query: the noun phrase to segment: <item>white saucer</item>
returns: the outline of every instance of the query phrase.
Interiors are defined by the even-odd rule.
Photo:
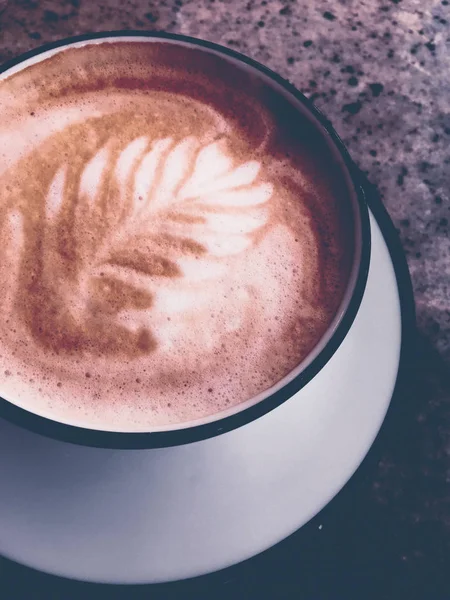
[[[176,580],[215,571],[253,556],[283,539],[310,520],[346,483],[368,451],[384,419],[396,381],[401,345],[401,314],[397,283],[390,254],[378,225],[371,214],[372,250],[369,277],[361,308],[347,338],[319,375],[295,396],[269,414],[241,428],[218,437],[185,446],[150,450],[105,450],[72,445],[39,436],[0,420],[0,554],[35,568],[69,578],[112,583],[146,583]]]

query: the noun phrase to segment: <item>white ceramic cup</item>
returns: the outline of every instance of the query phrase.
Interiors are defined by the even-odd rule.
[[[326,118],[314,107],[312,103],[288,82],[262,65],[238,53],[212,43],[187,37],[161,33],[125,32],[108,32],[97,34],[90,34],[64,40],[44,46],[17,58],[5,65],[0,73],[0,78],[6,77],[69,47],[107,42],[134,41],[156,43],[162,40],[166,43],[196,48],[206,53],[212,53],[259,78],[289,101],[303,119],[305,115],[335,156],[347,185],[353,215],[354,233],[354,250],[352,266],[346,289],[337,313],[325,333],[310,353],[294,370],[266,391],[230,409],[201,420],[168,427],[163,430],[135,433],[106,431],[62,423],[46,416],[33,413],[14,404],[14,398],[0,399],[0,415],[17,424],[50,437],[90,446],[116,448],[144,448],[173,446],[211,437],[244,425],[270,411],[291,397],[315,377],[320,377],[321,370],[340,345],[348,333],[359,308],[367,280],[370,251],[370,231],[367,205],[357,172],[342,142]]]

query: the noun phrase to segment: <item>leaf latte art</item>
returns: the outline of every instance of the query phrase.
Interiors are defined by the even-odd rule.
[[[169,138],[152,141],[140,136],[115,155],[106,145],[94,154],[80,171],[67,164],[58,168],[48,188],[45,198],[44,226],[32,259],[22,262],[27,272],[32,264],[33,277],[27,285],[29,297],[36,302],[25,316],[36,341],[56,351],[141,354],[153,351],[157,346],[161,319],[176,319],[178,328],[189,325],[185,318],[194,303],[197,316],[201,305],[217,292],[213,286],[225,275],[230,263],[227,259],[246,250],[253,242],[253,235],[267,223],[268,211],[266,207],[272,193],[272,185],[265,183],[255,184],[260,165],[254,160],[235,167],[216,141],[202,148],[193,136],[177,142]]]
[[[107,43],[67,50],[0,81],[0,228],[2,239],[0,278],[4,293],[0,301],[0,367],[5,374],[2,395],[25,408],[65,422],[122,431],[142,431],[207,417],[242,403],[276,383],[306,356],[328,326],[342,295],[347,249],[342,247],[336,205],[328,182],[317,178],[317,167],[299,142],[301,135],[290,136],[265,103],[261,90],[240,92],[224,66],[218,75],[209,63],[199,64],[199,51],[177,53],[163,44]]]

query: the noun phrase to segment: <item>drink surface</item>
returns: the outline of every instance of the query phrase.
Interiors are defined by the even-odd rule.
[[[3,292],[0,301],[0,393],[24,408],[63,422],[116,431],[140,431],[202,419],[241,404],[274,385],[295,368],[315,346],[333,320],[348,281],[353,255],[353,222],[348,189],[335,156],[312,125],[278,91],[251,72],[218,55],[166,42],[115,41],[69,48],[0,80],[0,281]]]

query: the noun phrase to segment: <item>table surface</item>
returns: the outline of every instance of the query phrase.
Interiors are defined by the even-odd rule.
[[[323,529],[327,543],[311,542],[311,562],[308,575],[299,574],[295,559],[297,535],[249,566],[245,573],[221,588],[227,596],[240,592],[247,597],[262,597],[262,589],[273,597],[338,598],[429,598],[435,600],[450,598],[450,581],[447,577],[446,561],[450,563],[450,283],[450,12],[449,0],[243,0],[115,0],[94,2],[90,0],[0,0],[0,63],[47,42],[82,33],[122,29],[161,30],[204,38],[243,52],[288,78],[326,114],[348,147],[356,163],[376,186],[398,230],[413,280],[419,331],[414,371],[420,380],[402,400],[402,416],[384,437],[376,463],[364,471],[351,491],[333,503]],[[61,590],[44,597],[88,597],[93,588],[58,581],[2,561],[0,565],[0,589],[8,589],[7,599],[22,595],[26,581],[34,583],[33,599],[42,597],[37,589]],[[174,587],[162,593],[186,598],[187,588]],[[109,591],[106,597],[113,598],[118,591]],[[92,597],[100,597],[97,587]]]

